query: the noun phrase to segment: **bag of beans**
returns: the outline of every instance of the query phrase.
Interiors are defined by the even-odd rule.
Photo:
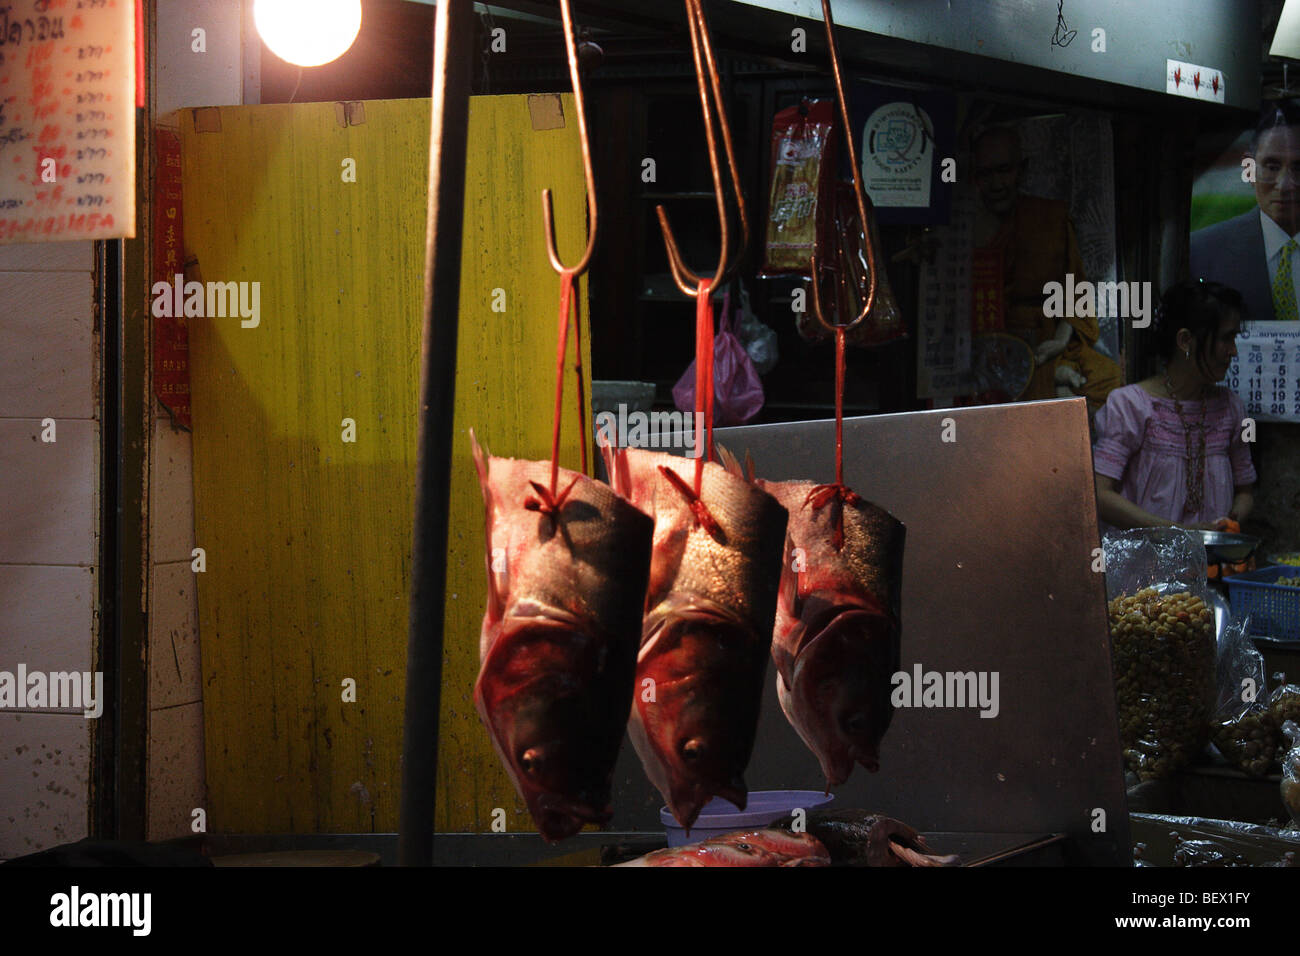
[[[1290,741],[1290,747],[1283,759],[1281,794],[1284,805],[1291,816],[1292,827],[1300,829],[1300,728],[1295,721],[1288,720],[1282,726],[1281,731]]]
[[[1300,723],[1300,685],[1287,682],[1285,673],[1278,672],[1273,674],[1274,689],[1268,699],[1268,707],[1276,726],[1280,728],[1288,719]]]
[[[1206,556],[1200,538],[1178,529],[1144,529],[1108,535],[1103,543],[1113,661],[1121,740],[1126,768],[1142,780],[1163,778],[1181,769],[1204,750],[1215,699],[1215,644],[1214,613],[1207,601]]]
[[[1211,740],[1226,760],[1236,768],[1253,776],[1267,775],[1274,761],[1278,744],[1277,726],[1271,715],[1266,691],[1264,659],[1249,637],[1249,618],[1242,622],[1230,624],[1220,645],[1217,669],[1218,699],[1211,729]]]

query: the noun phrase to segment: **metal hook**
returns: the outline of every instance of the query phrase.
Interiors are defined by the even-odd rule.
[[[832,332],[837,328],[852,329],[866,317],[873,305],[877,286],[876,262],[867,215],[865,197],[854,139],[848,113],[829,0],[822,0],[823,15],[831,61],[837,99],[844,128],[844,140],[852,169],[855,197],[860,219],[869,273],[867,294],[860,312],[854,320],[843,326],[827,322],[823,314],[820,295],[816,253],[811,256],[812,284],[812,304],[815,317],[826,328]]]
[[[685,0],[691,43],[708,147],[711,172],[720,224],[720,258],[711,283],[712,290],[735,274],[749,241],[749,224],[715,57],[705,17],[700,0]],[[674,236],[664,206],[656,207],[674,281],[682,292],[691,297],[698,296],[703,277],[692,272],[685,264]],[[714,106],[716,106],[716,120],[720,128],[739,215],[741,231],[740,245],[734,253],[730,253],[730,235],[714,125],[715,119]]]
[[[596,195],[590,147],[586,124],[584,99],[573,32],[569,0],[560,0],[569,71],[574,91],[584,169],[586,195],[588,207],[588,239],[584,255],[571,270],[575,276],[580,275],[588,268],[596,244],[598,219]],[[551,192],[549,188],[542,191],[543,216],[548,255],[552,268],[558,273],[563,273],[566,269],[558,253],[554,225]]]

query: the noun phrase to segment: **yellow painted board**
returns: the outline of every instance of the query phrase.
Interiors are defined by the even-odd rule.
[[[222,832],[353,832],[397,829],[416,446],[430,107],[428,100],[366,101],[362,115],[333,103],[187,110],[181,114],[186,248],[202,281],[259,283],[260,322],[245,328],[239,316],[189,318],[196,534],[207,567],[198,577],[209,828]],[[558,283],[545,257],[539,192],[552,187],[562,255],[574,262],[585,240],[585,202],[576,127],[533,128],[543,102],[518,95],[473,98],[471,105],[451,502],[437,828],[487,832],[494,807],[505,808],[510,831],[531,826],[494,754],[471,701],[485,591],[482,502],[467,443],[471,425],[496,455],[539,458],[549,456]],[[576,396],[568,371],[561,462],[577,467]],[[583,368],[589,369],[589,332],[583,308]]]

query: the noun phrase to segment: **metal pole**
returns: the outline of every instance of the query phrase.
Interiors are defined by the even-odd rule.
[[[474,27],[472,0],[442,0],[437,4],[433,57],[432,110],[418,444],[404,730],[399,845],[399,864],[406,866],[432,865],[433,855],[450,479],[452,451],[466,147]]]

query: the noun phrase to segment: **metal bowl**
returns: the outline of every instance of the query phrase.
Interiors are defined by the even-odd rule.
[[[1189,532],[1200,537],[1206,549],[1208,562],[1213,563],[1236,563],[1246,560],[1262,542],[1260,538],[1248,535],[1218,531],[1192,530]]]

